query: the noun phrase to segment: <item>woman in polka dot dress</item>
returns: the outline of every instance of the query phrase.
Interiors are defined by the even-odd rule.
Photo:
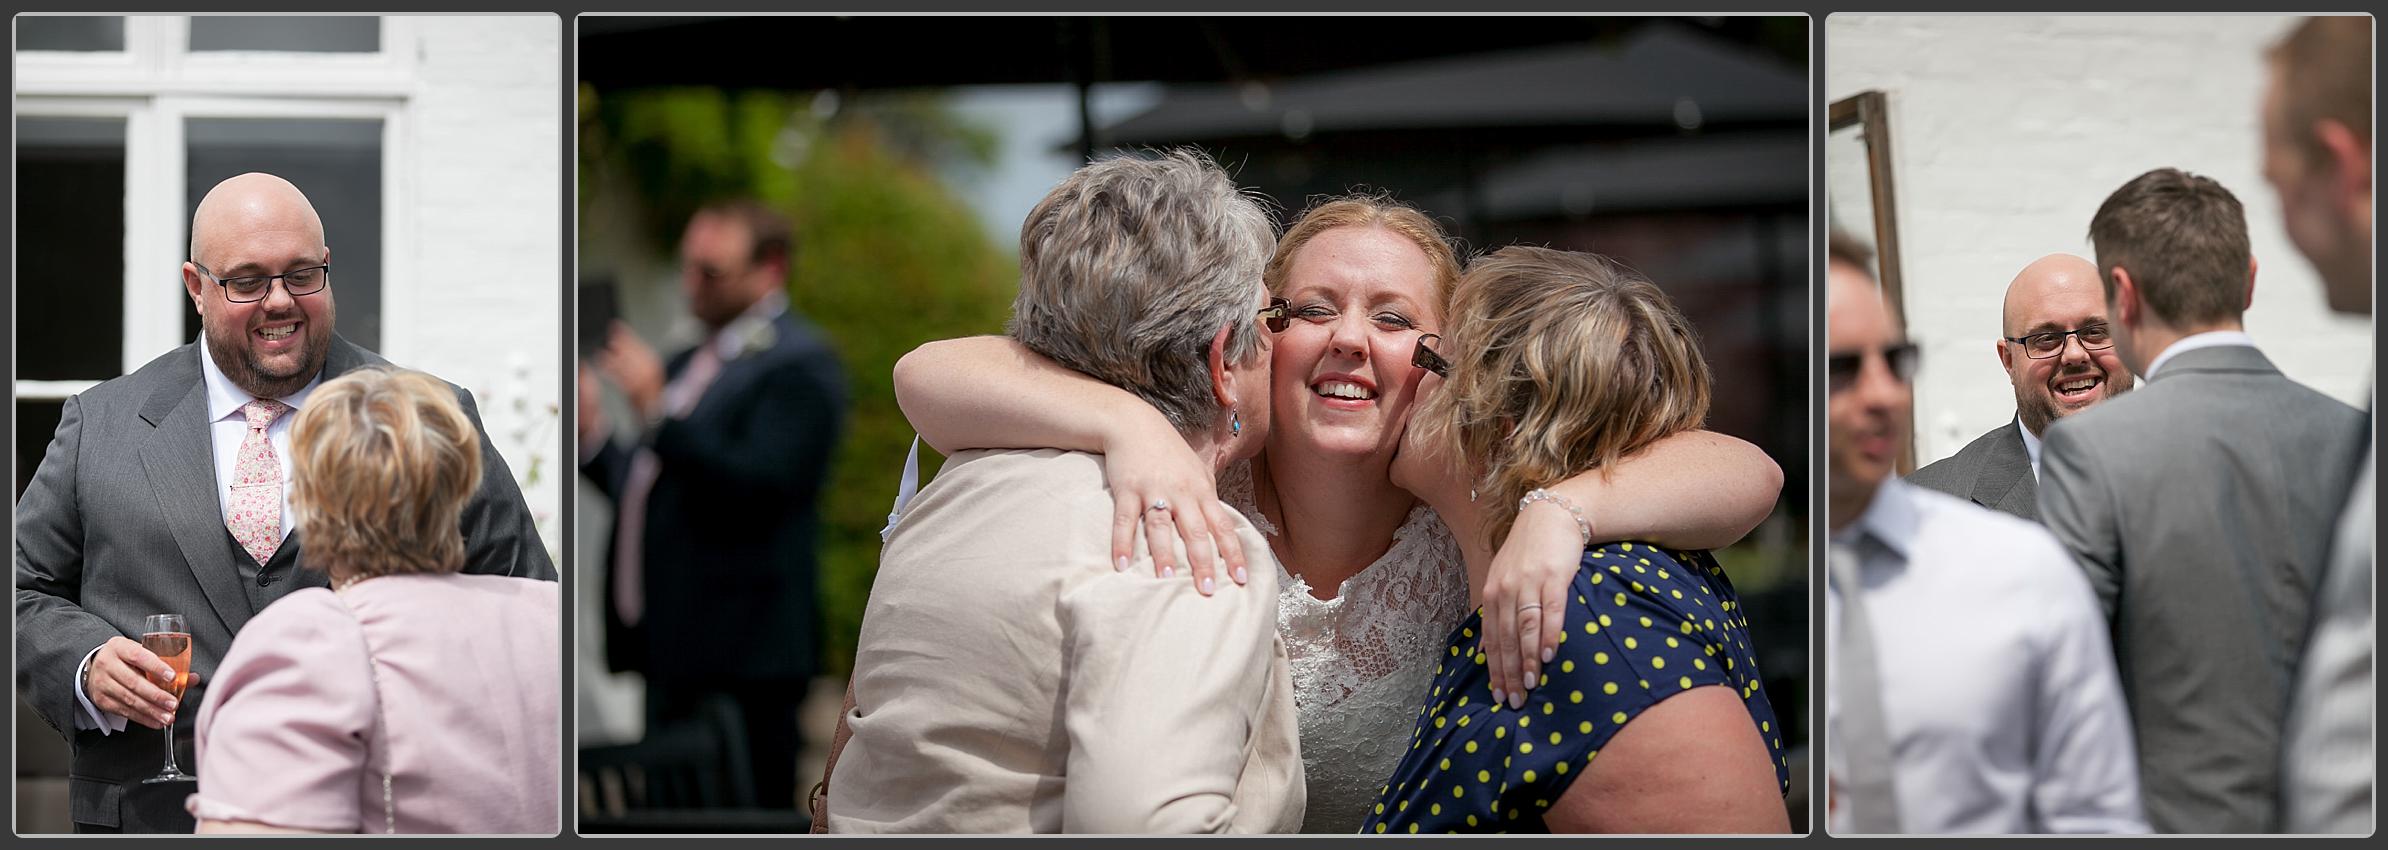
[[[1402,759],[1361,828],[1368,833],[1527,832],[1787,832],[1788,764],[1781,731],[1763,692],[1741,607],[1725,574],[1707,552],[1663,550],[1631,541],[1594,545],[1591,519],[1540,485],[1614,463],[1667,435],[1698,427],[1706,412],[1710,380],[1687,322],[1655,287],[1603,257],[1513,246],[1472,264],[1455,293],[1449,342],[1450,379],[1421,411],[1394,476],[1431,503],[1479,498],[1482,528],[1453,528],[1466,543],[1472,605],[1482,605],[1489,549],[1518,522],[1576,522],[1588,546],[1564,600],[1566,629],[1520,708],[1495,700],[1483,643],[1485,612],[1479,609],[1452,633]],[[1447,475],[1423,460],[1453,451],[1470,459],[1477,480],[1435,483]]]

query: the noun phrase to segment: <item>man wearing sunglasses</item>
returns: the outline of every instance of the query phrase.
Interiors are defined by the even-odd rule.
[[[2015,419],[1986,433],[1955,454],[1914,471],[1908,481],[2026,519],[2037,520],[2037,482],[2042,435],[2050,424],[2130,389],[2134,379],[2116,354],[2095,264],[2075,255],[2053,254],[2032,262],[2009,284],[2003,308],[2003,335],[1995,345],[2003,369],[2009,374],[2018,407]]]
[[[1836,834],[2144,832],[2130,732],[2105,628],[2090,589],[2053,538],[2037,525],[1910,485],[1892,473],[1907,434],[1906,415],[1917,356],[1869,275],[1862,250],[1835,235],[1828,272],[1828,445],[1827,746],[1829,830]]]
[[[2109,195],[2088,230],[2103,275],[2117,350],[2145,386],[2050,428],[2042,448],[2041,517],[2087,572],[2110,621],[2136,728],[2149,820],[2160,832],[2264,833],[2278,829],[2282,721],[2337,513],[2353,481],[2365,423],[2359,411],[2282,375],[2242,329],[2257,270],[2241,205],[2227,189],[2211,179],[2164,167],[2142,174]]]
[[[250,172],[215,185],[194,211],[182,283],[201,319],[202,338],[67,400],[57,432],[20,502],[16,520],[17,679],[20,696],[72,743],[70,805],[77,832],[190,832],[194,822],[183,806],[189,783],[142,783],[162,762],[160,734],[126,728],[177,726],[178,763],[192,765],[190,726],[219,660],[252,615],[297,588],[326,586],[324,571],[297,569],[304,535],[292,527],[287,506],[292,415],[321,381],[384,359],[336,335],[331,258],[321,219],[299,188],[274,175]],[[479,448],[487,470],[461,516],[467,572],[555,579],[556,573],[511,472],[484,433]],[[182,613],[191,632],[190,683],[177,701],[159,687],[173,672],[137,640],[147,616]],[[480,426],[470,394],[456,389],[466,413]]]

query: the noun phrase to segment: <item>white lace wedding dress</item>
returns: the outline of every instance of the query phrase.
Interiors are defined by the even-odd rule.
[[[1342,584],[1335,599],[1317,599],[1303,580],[1281,566],[1278,624],[1290,659],[1308,797],[1304,833],[1355,833],[1400,759],[1436,667],[1436,657],[1467,612],[1466,574],[1461,554],[1449,530],[1429,508],[1414,506],[1385,555]],[[1238,462],[1221,475],[1221,499],[1244,513],[1265,536],[1278,533],[1258,509],[1250,462]]]

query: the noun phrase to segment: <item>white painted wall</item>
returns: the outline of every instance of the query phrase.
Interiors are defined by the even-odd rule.
[[[415,53],[415,86],[406,103],[404,161],[390,164],[404,201],[398,207],[406,255],[391,257],[385,289],[385,355],[404,365],[428,371],[474,391],[489,435],[519,480],[530,478],[523,492],[551,552],[560,552],[562,503],[575,465],[557,449],[569,415],[559,395],[564,316],[561,254],[565,229],[562,206],[561,21],[554,14],[516,17],[448,16],[407,18],[412,44],[391,47]]]
[[[1923,366],[1915,386],[1918,465],[1951,455],[1981,433],[2013,416],[2013,394],[1994,352],[2005,285],[2030,260],[2060,250],[2088,256],[2087,223],[2109,192],[2149,169],[2169,165],[2214,178],[2244,203],[2259,271],[2254,305],[2246,317],[2249,333],[2287,375],[2351,404],[2364,405],[2370,378],[2370,322],[2339,317],[2327,310],[2318,279],[2283,231],[2275,196],[2261,178],[2259,100],[2264,81],[2261,53],[2295,21],[2284,17],[1939,17],[1833,14],[1826,21],[1826,93],[1832,100],[1873,88],[1888,94],[1909,334],[1925,346]]]

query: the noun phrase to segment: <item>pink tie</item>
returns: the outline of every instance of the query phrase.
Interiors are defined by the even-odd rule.
[[[637,625],[643,613],[643,530],[647,502],[660,471],[660,461],[651,449],[642,446],[634,454],[622,496],[618,504],[614,596],[616,610],[625,625]],[[717,339],[710,337],[696,348],[686,369],[664,389],[666,415],[674,419],[687,416],[723,367],[715,346]]]
[[[226,515],[227,526],[236,541],[260,565],[265,564],[277,550],[282,538],[282,468],[267,434],[268,427],[290,408],[281,402],[269,399],[255,399],[241,407],[248,428],[236,456]]]

